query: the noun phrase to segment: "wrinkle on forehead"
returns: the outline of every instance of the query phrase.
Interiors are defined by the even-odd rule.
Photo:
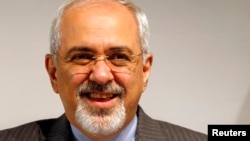
[[[64,16],[68,11],[69,11],[73,9],[80,9],[84,8],[87,9],[93,7],[103,7],[111,9],[115,9],[113,8],[118,5],[122,6],[124,5],[122,5],[116,1],[114,0],[87,0],[83,1],[79,0],[80,1],[77,1],[73,3],[66,8]]]
[[[78,0],[80,1],[75,0],[77,1],[73,3],[66,8],[61,20],[61,23],[67,15],[73,11],[79,11],[79,13],[87,12],[93,10],[93,9],[97,9],[96,11],[100,10],[98,9],[103,9],[102,13],[103,12],[107,12],[108,15],[109,11],[111,13],[121,13],[121,15],[124,15],[124,13],[128,13],[125,15],[129,15],[133,18],[133,22],[134,20],[137,26],[138,26],[135,13],[134,13],[127,7],[121,4],[115,0],[83,0],[85,1]],[[124,17],[124,19],[128,19],[126,18]]]
[[[89,4],[76,4],[69,8],[65,14],[61,22],[60,30],[61,32],[62,46],[66,47],[79,46],[99,47],[116,46],[123,46],[136,47],[140,48],[140,42],[138,30],[137,21],[134,14],[125,6],[113,0],[96,0],[99,2],[93,2]],[[68,43],[69,40],[75,42]],[[126,44],[128,43],[134,43],[132,44]]]

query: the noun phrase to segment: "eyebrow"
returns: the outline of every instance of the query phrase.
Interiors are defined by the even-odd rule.
[[[72,47],[68,52],[67,50],[66,57],[68,56],[73,52],[79,51],[86,52],[93,52],[95,51],[91,48],[86,46],[76,46]]]
[[[129,47],[125,46],[114,46],[116,47],[112,47],[107,51],[124,51],[125,50],[130,52],[131,53],[132,53],[131,49]]]

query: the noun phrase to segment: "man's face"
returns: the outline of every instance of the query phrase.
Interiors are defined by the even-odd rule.
[[[84,129],[76,119],[76,115],[81,116],[80,114],[89,115],[89,118],[96,116],[95,121],[102,122],[107,122],[101,118],[107,116],[113,117],[114,121],[119,116],[124,116],[120,120],[120,124],[114,132],[118,131],[130,122],[135,115],[141,94],[145,89],[150,70],[152,60],[152,56],[148,55],[145,65],[141,55],[142,51],[140,47],[140,41],[138,37],[138,31],[136,21],[132,14],[124,7],[114,3],[110,5],[101,4],[97,4],[79,7],[74,6],[67,10],[61,22],[61,29],[62,41],[58,53],[57,65],[50,56],[46,56],[46,65],[52,84],[54,91],[60,95],[65,111],[67,117],[71,123],[83,132],[87,134],[92,134]],[[112,64],[113,59],[126,59],[128,63],[123,66],[117,66],[115,60]],[[120,53],[124,53],[129,56],[133,56],[131,62]],[[92,64],[81,64],[85,58]],[[97,56],[96,60],[91,59],[92,55]],[[105,59],[104,55],[113,56]],[[121,112],[124,107],[124,114]]]

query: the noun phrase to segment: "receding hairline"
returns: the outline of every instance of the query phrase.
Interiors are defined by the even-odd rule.
[[[133,11],[127,7],[118,2],[119,1],[113,0],[87,0],[83,1],[79,0],[75,0],[75,1],[66,6],[63,13],[62,17],[64,17],[65,14],[69,11],[73,9],[82,8],[83,8],[93,5],[93,6],[97,5],[95,6],[99,5],[101,6],[106,5],[110,7],[113,5],[114,7],[118,5],[125,8],[126,9],[134,16],[135,20],[136,20],[135,14],[134,11]]]
[[[135,21],[138,34],[139,37],[139,24],[137,19],[136,14],[134,10],[120,3],[116,0],[87,0],[83,1],[79,0],[75,0],[75,1],[66,6],[61,16],[61,21],[59,25],[60,28],[58,29],[60,30],[62,22],[65,16],[72,10],[88,8],[99,6],[101,7],[105,6],[112,9],[112,8],[116,9],[114,10],[119,9],[119,11],[125,10],[126,11],[130,14],[134,21]]]
[[[72,3],[66,7],[61,17],[61,21],[59,25],[59,30],[62,31],[62,24],[65,19],[63,18],[66,18],[69,13],[69,15],[73,14],[71,12],[76,10],[78,12],[77,10],[84,13],[85,11],[88,12],[88,9],[89,7],[91,12],[91,8],[98,8],[109,9],[113,10],[112,12],[124,13],[124,10],[127,14],[125,15],[128,15],[130,20],[131,20],[136,32],[135,33],[137,36],[138,42],[140,42],[140,36],[139,31],[138,20],[137,20],[135,12],[128,7],[120,3],[115,0],[95,0],[94,2],[90,0],[87,0],[87,2],[83,1],[79,1]],[[62,33],[61,32],[61,37],[63,37]],[[140,47],[141,47],[141,43],[140,43]],[[80,11],[83,10],[84,10],[84,11]]]

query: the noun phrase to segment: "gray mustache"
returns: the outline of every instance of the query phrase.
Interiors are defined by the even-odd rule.
[[[102,85],[101,85],[93,81],[89,81],[89,82],[81,84],[78,89],[78,95],[81,96],[82,96],[87,93],[96,92],[103,92],[116,94],[123,95],[125,93],[125,89],[121,86],[118,84],[106,83],[108,84]]]

